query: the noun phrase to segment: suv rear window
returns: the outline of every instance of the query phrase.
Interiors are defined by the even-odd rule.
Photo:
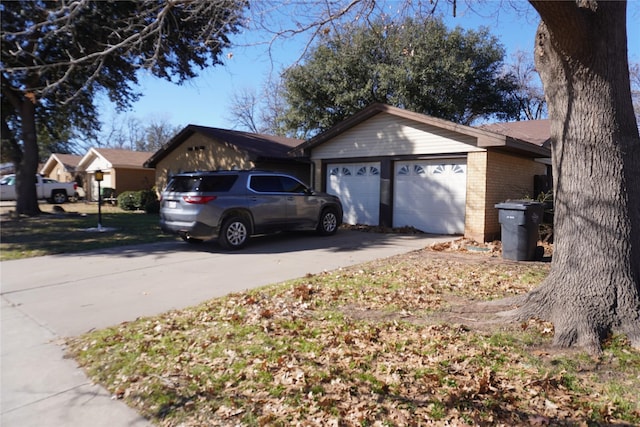
[[[196,177],[186,176],[179,176],[172,178],[167,186],[166,191],[173,192],[228,192],[237,179],[238,175],[217,175],[215,176],[200,176]]]

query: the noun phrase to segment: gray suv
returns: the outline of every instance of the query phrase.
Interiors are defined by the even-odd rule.
[[[290,230],[315,230],[322,235],[333,235],[341,224],[343,214],[341,202],[336,196],[315,192],[294,177],[282,173],[251,170],[253,171],[225,171],[184,173],[173,176],[161,196],[160,225],[163,231],[178,235],[185,241],[192,243],[218,237],[220,245],[228,249],[239,249],[246,245],[250,236]]]

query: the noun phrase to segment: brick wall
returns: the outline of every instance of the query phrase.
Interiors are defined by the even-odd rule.
[[[521,199],[526,196],[533,197],[534,175],[542,175],[546,173],[546,166],[531,159],[493,151],[479,153],[469,153],[468,158],[467,170],[468,174],[465,231],[465,237],[478,241],[490,241],[496,239],[500,233],[500,225],[498,219],[498,211],[495,207],[495,204],[511,199]]]
[[[477,152],[473,153],[468,153],[467,162],[467,179],[465,217],[465,237],[481,242],[485,240],[485,227],[486,215],[485,210],[486,188],[486,172],[487,168],[488,152]]]
[[[166,185],[170,176],[179,173],[189,171],[200,171],[224,169],[251,169],[256,165],[248,159],[246,155],[238,150],[200,134],[196,133],[177,147],[156,165],[155,172],[155,183],[158,191],[162,191]]]
[[[134,169],[116,168],[113,178],[112,184],[115,189],[117,194],[120,194],[126,191],[137,191],[150,189],[154,186],[155,172],[153,169]]]

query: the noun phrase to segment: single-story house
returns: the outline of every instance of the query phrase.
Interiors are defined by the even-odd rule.
[[[85,190],[88,199],[94,201],[98,200],[98,183],[95,179],[95,172],[100,170],[103,174],[103,179],[100,183],[100,188],[108,191],[103,191],[103,195],[110,193],[114,196],[126,191],[136,191],[154,188],[155,170],[146,168],[143,164],[154,154],[150,152],[140,152],[120,149],[92,148],[82,157],[79,163],[77,169],[86,173]]]
[[[52,153],[40,170],[40,175],[62,182],[79,182],[80,186],[83,180],[78,181],[79,176],[78,169],[78,165],[83,156],[68,154]]]
[[[381,104],[374,104],[297,147],[292,154],[308,158],[313,162],[314,188],[338,195],[343,202],[345,223],[401,227],[410,226],[426,232],[440,234],[462,234],[477,241],[489,241],[499,236],[500,226],[495,204],[507,200],[534,196],[534,176],[547,174],[550,157],[549,137],[550,133],[548,121],[524,122],[481,128],[471,127]]]
[[[308,161],[295,159],[290,156],[289,152],[304,141],[289,138],[193,125],[188,125],[144,163],[145,167],[155,169],[155,182],[158,192],[163,189],[172,175],[183,172],[212,170],[255,169],[275,170],[289,173],[301,179],[305,182],[309,182],[310,174],[310,166]]]

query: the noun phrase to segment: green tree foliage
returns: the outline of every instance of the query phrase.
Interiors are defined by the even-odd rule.
[[[295,66],[284,73],[285,88],[284,95],[289,107],[282,120],[282,126],[302,137],[326,129],[374,102],[380,102],[464,124],[469,124],[478,119],[496,116],[501,119],[518,118],[518,106],[508,95],[516,88],[515,77],[510,74],[502,75],[504,51],[496,38],[485,27],[475,31],[466,31],[458,27],[450,31],[440,19],[429,17],[421,20],[406,18],[400,23],[379,19],[368,26],[346,25],[322,39],[299,66]]]
[[[97,109],[93,102],[98,93],[104,93],[120,109],[125,109],[141,95],[136,91],[139,70],[146,69],[154,76],[179,83],[196,76],[197,69],[220,64],[223,49],[229,45],[228,35],[238,31],[243,12],[248,4],[243,0],[219,0],[195,2],[189,0],[95,1],[90,0],[49,2],[24,0],[20,1],[2,1],[1,8],[2,143],[9,151],[16,165],[18,180],[17,212],[31,215],[39,213],[33,177],[37,169],[39,148],[37,137],[38,129],[46,129],[40,124],[64,121],[66,127],[52,126],[57,129],[70,130],[87,135],[94,135],[99,128]]]

